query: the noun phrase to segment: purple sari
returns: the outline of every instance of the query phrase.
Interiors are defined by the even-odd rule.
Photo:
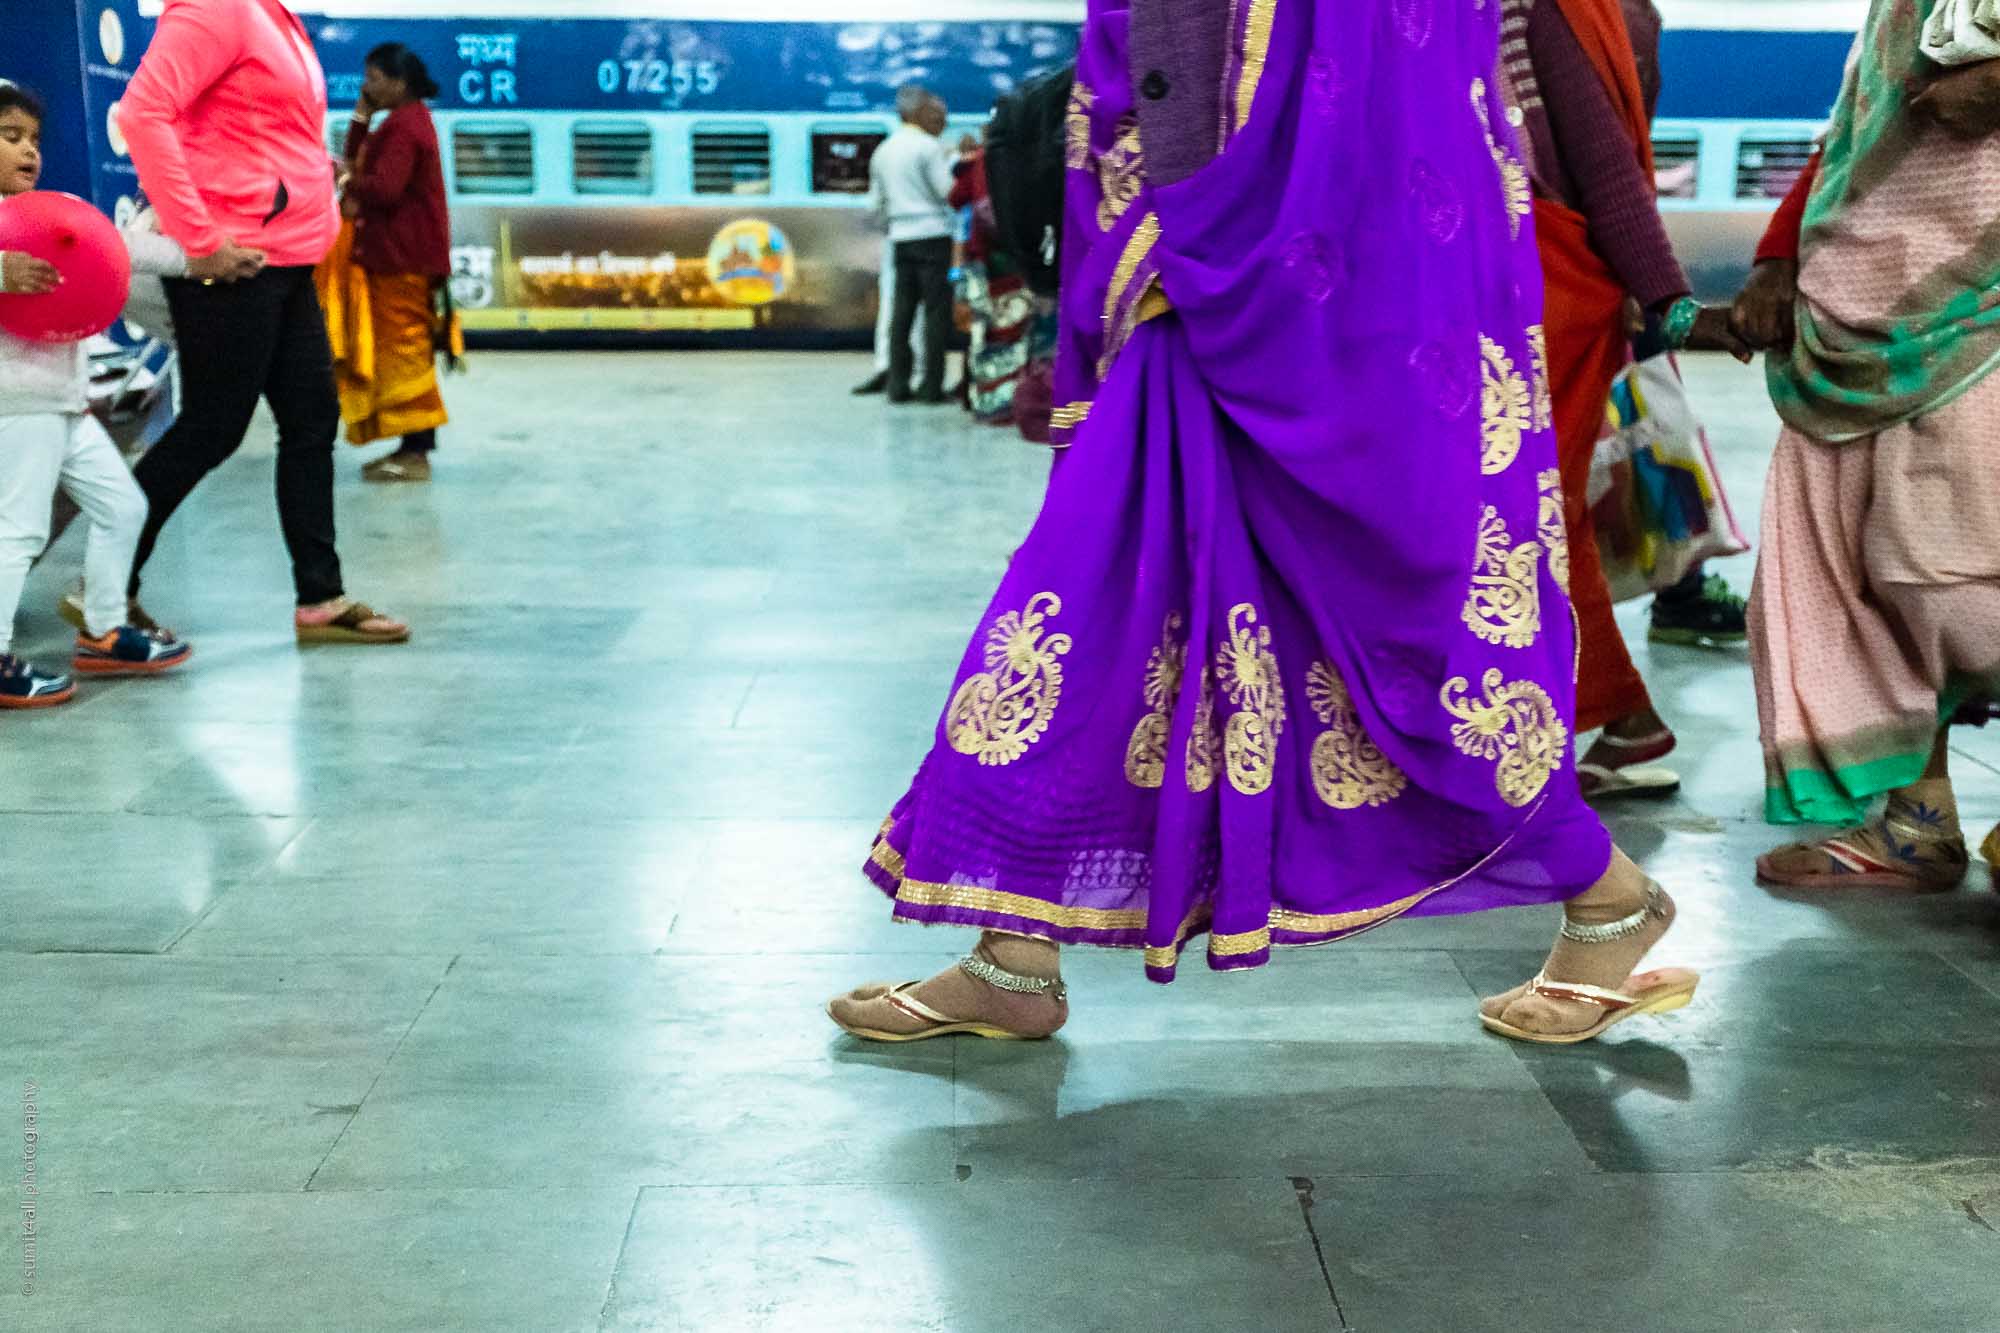
[[[1171,981],[1184,944],[1204,931],[1212,968],[1260,966],[1274,946],[1325,943],[1409,914],[1471,911],[1574,897],[1604,873],[1610,840],[1568,776],[1575,645],[1540,326],[1540,282],[1519,167],[1492,84],[1499,5],[1240,0],[1215,161],[1166,188],[1147,183],[1127,71],[1124,0],[1092,0],[1073,104],[1056,427],[1071,450],[964,659],[931,753],[885,825],[866,869],[905,920],[984,927],[1071,943],[1143,948],[1149,977]]]

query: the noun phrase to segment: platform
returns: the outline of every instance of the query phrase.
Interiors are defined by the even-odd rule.
[[[1479,1031],[1473,999],[1531,973],[1552,927],[1547,910],[1411,922],[1232,977],[1190,966],[1170,989],[1147,984],[1135,955],[1072,953],[1075,1020],[1053,1043],[867,1049],[836,1034],[819,1005],[856,981],[918,976],[954,958],[964,935],[894,926],[857,866],[924,748],[961,650],[1040,497],[1047,456],[955,413],[850,398],[866,360],[841,354],[488,354],[446,388],[455,417],[430,488],[364,488],[356,450],[341,453],[340,537],[352,591],[415,622],[407,650],[296,650],[264,433],[175,519],[148,581],[148,607],[198,643],[183,677],[94,687],[72,708],[0,719],[0,1120],[17,1158],[23,1085],[37,1085],[37,1290],[21,1296],[18,1225],[0,1249],[0,1327],[55,1331],[1019,1330],[1756,1333],[1960,1333],[2000,1327],[2000,905],[1983,881],[1940,898],[1776,896],[1752,885],[1752,857],[1767,846],[1749,671],[1743,655],[1639,648],[1663,711],[1682,733],[1683,797],[1616,820],[1621,841],[1680,896],[1682,921],[1662,958],[1708,971],[1697,1005],[1583,1050],[1519,1050]],[[1704,361],[1693,377],[1749,525],[1775,426],[1754,373]],[[59,662],[68,641],[51,603],[77,562],[74,533],[30,586],[20,648]],[[2000,819],[2000,736],[1969,734],[1955,759],[1967,826]]]

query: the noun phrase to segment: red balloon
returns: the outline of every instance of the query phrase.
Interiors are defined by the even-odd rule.
[[[101,332],[119,317],[129,294],[131,274],[130,254],[114,224],[86,200],[61,192],[35,191],[0,200],[0,251],[21,252],[50,263],[62,273],[61,285],[42,295],[0,294],[0,328],[28,340],[50,343],[73,343]]]

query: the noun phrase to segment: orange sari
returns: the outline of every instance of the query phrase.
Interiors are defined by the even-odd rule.
[[[1570,591],[1580,630],[1576,729],[1579,734],[1648,708],[1651,698],[1618,628],[1587,499],[1591,459],[1604,421],[1611,382],[1630,359],[1628,335],[1623,324],[1624,288],[1590,245],[1586,218],[1560,201],[1538,195],[1533,202],[1545,283],[1545,319],[1565,513],[1571,556]],[[1624,121],[1648,176],[1652,173],[1650,130],[1632,47],[1617,0],[1543,0],[1559,5]]]
[[[448,423],[436,366],[438,318],[433,302],[433,280],[424,274],[376,274],[365,271],[353,258],[354,224],[347,220],[332,251],[315,274],[332,346],[337,390],[349,443],[357,446],[437,428]]]

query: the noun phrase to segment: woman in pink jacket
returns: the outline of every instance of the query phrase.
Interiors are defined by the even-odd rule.
[[[136,604],[139,574],[167,520],[199,482],[240,447],[260,396],[269,402],[278,426],[277,498],[297,588],[296,635],[301,642],[390,643],[408,639],[408,627],[346,596],[335,545],[333,450],[340,419],[327,337],[312,273],[340,227],[330,161],[321,139],[327,102],[324,74],[303,25],[277,0],[168,0],[155,37],[121,105],[120,125],[163,232],[195,258],[243,247],[267,253],[268,264],[256,277],[232,283],[167,282],[181,356],[182,412],[174,426],[144,457],[135,472],[152,508],[133,573],[134,623],[150,624]]]

